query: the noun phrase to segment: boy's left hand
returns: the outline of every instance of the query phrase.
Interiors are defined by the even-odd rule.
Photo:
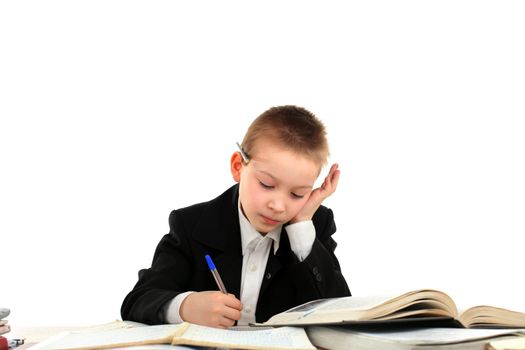
[[[298,223],[296,222],[311,220],[314,214],[324,200],[336,191],[340,173],[340,171],[338,168],[338,164],[336,163],[331,166],[329,173],[320,187],[313,190],[310,194],[309,198],[302,209],[299,212],[289,223]]]

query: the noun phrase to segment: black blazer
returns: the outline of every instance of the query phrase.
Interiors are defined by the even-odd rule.
[[[151,268],[139,271],[139,280],[124,300],[121,309],[122,319],[151,324],[164,324],[163,310],[166,304],[180,293],[188,291],[198,291],[217,290],[218,288],[204,258],[209,253],[219,271],[227,291],[234,294],[239,300],[242,263],[243,258],[242,254],[238,208],[238,185],[234,185],[221,195],[211,201],[172,211],[169,218],[170,232],[163,237],[156,248]],[[311,300],[330,297],[349,296],[350,291],[340,270],[339,263],[334,253],[337,244],[331,237],[336,230],[332,211],[322,205],[312,218],[316,232],[316,237],[310,255],[301,263],[291,250],[288,237],[284,228],[281,234],[279,249],[275,255],[270,251],[255,313],[257,322],[263,322],[275,314]]]

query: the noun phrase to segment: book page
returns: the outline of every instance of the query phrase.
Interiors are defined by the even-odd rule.
[[[467,342],[476,340],[489,339],[496,337],[512,335],[518,334],[520,330],[512,329],[476,329],[454,328],[422,328],[413,330],[399,331],[377,331],[366,333],[371,336],[378,338],[383,338],[402,343],[418,345],[428,345],[451,344]]]
[[[459,318],[462,323],[467,327],[502,327],[512,328],[525,327],[525,313],[519,312],[497,307],[482,305],[478,306],[472,307],[462,312]]]
[[[516,338],[501,340],[490,341],[486,348],[489,350],[525,350],[525,335],[521,335],[523,336],[517,336]]]
[[[487,341],[503,337],[514,336],[520,335],[525,337],[525,329],[477,329],[455,328],[400,328],[395,330],[389,329],[380,329],[376,328],[369,330],[365,328],[339,327],[328,327],[314,326],[308,328],[308,333],[311,338],[313,343],[319,346],[327,346],[330,342],[335,349],[337,344],[358,344],[357,339],[368,340],[368,344],[375,343],[380,350],[382,344],[401,344],[413,346],[432,346],[432,348],[439,345],[463,344],[481,341]]]
[[[153,344],[149,345],[143,345],[124,347],[119,347],[118,350],[196,350],[196,347],[184,346],[180,345],[160,344]]]
[[[309,340],[304,329],[296,327],[285,327],[266,329],[255,329],[248,330],[236,329],[236,330],[212,328],[193,324],[189,324],[184,333],[180,336],[174,337],[172,344],[180,344],[230,348],[239,349],[248,349],[303,350],[316,350]]]
[[[456,305],[448,295],[440,291],[427,289],[411,291],[397,296],[356,296],[324,299],[312,301],[273,316],[266,322],[257,325],[301,325],[331,323],[340,323],[352,321],[386,320],[417,316],[426,317],[445,317],[454,318],[458,315]]]
[[[384,296],[356,296],[354,297],[349,297],[333,298],[317,300],[312,301],[291,309],[282,313],[275,315],[266,322],[257,325],[263,325],[296,324],[307,324],[311,322],[337,322],[343,321],[342,314],[348,319],[358,319],[363,314],[365,310],[373,308],[392,298]]]
[[[115,321],[110,322],[103,324],[94,325],[86,327],[77,330],[73,330],[71,331],[78,332],[85,332],[106,331],[116,329],[126,328],[130,328],[142,326],[146,326],[147,325],[141,323],[130,321],[115,320]]]
[[[58,335],[31,348],[31,350],[74,350],[101,349],[122,346],[126,346],[148,344],[169,344],[174,336],[182,327],[182,325],[161,325],[159,326],[136,327],[130,328],[121,328],[98,331],[88,331],[68,332]]]

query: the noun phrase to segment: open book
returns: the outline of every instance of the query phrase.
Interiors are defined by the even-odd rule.
[[[373,323],[389,321],[415,321],[423,320],[427,321],[445,319],[453,320],[456,326],[467,328],[525,328],[525,313],[489,306],[477,306],[458,312],[457,306],[450,296],[443,292],[431,289],[420,289],[392,297],[365,297],[359,296],[323,299],[315,300],[293,308],[272,317],[267,322],[254,324],[256,326],[279,326],[288,325],[298,326],[355,323]]]
[[[284,350],[316,350],[308,338],[303,328],[295,327],[268,328],[256,330],[244,328],[240,330],[212,328],[188,323],[176,324],[178,325],[136,326],[129,328],[121,328],[67,332],[51,338],[31,348],[33,350],[75,350],[104,349],[142,345],[160,344],[185,345],[239,349],[265,350],[269,349]]]

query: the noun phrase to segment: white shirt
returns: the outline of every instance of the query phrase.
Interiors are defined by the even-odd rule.
[[[273,242],[273,255],[278,251],[282,225],[263,236],[252,226],[243,214],[239,204],[239,218],[241,237],[243,260],[241,278],[240,299],[243,306],[241,313],[241,317],[236,324],[241,325],[246,325],[251,322],[255,322],[255,312],[258,299],[259,293],[267,263],[268,258]]]
[[[241,317],[237,323],[239,325],[245,325],[255,322],[255,314],[259,293],[271,248],[273,242],[273,255],[278,251],[282,225],[264,235],[260,234],[249,222],[242,212],[239,200],[238,209],[242,246],[243,262],[241,276],[240,301],[243,305],[243,309],[241,312]],[[310,254],[315,238],[315,228],[312,221],[310,220],[284,226],[289,238],[291,249],[301,262]],[[179,323],[183,322],[180,316],[180,306],[185,298],[194,291],[188,291],[178,295],[168,303],[165,309],[165,320],[169,323]]]

